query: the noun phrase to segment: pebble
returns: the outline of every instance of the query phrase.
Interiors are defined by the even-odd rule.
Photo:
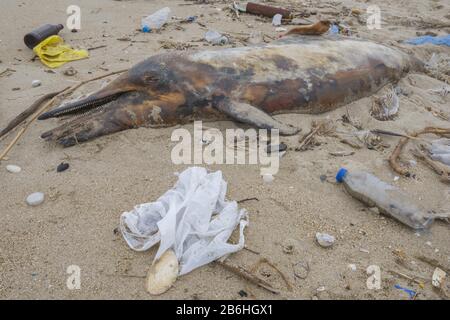
[[[40,192],[36,192],[36,193],[31,194],[27,197],[26,202],[31,206],[36,206],[41,204],[44,202],[44,198],[45,198],[44,194]]]
[[[325,247],[323,248],[330,247],[334,244],[335,240],[335,237],[325,233],[316,233],[316,239],[320,246]]]
[[[40,80],[33,80],[32,82],[32,86],[33,88],[41,86],[41,84],[42,84]]]
[[[68,163],[64,163],[65,162],[61,163],[61,164],[57,166],[57,172],[59,173],[65,171],[69,168],[70,165]]]
[[[21,172],[21,168],[19,166],[13,165],[7,165],[6,167],[7,171],[9,171],[11,173],[17,173]]]
[[[349,264],[348,266],[351,271],[356,271],[357,268],[355,264]]]

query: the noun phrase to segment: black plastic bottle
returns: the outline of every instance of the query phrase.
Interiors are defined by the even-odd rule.
[[[54,35],[58,34],[64,27],[62,24],[54,25],[49,24],[45,24],[35,29],[29,33],[25,35],[24,40],[25,43],[28,48],[32,49],[42,41],[51,36]]]

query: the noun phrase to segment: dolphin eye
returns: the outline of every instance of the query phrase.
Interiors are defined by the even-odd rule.
[[[147,84],[157,81],[157,79],[154,75],[150,74],[145,74],[143,77],[144,84],[145,83]]]

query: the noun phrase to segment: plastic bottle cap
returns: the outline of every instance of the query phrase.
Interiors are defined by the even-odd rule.
[[[336,176],[336,181],[340,183],[344,182],[343,181],[343,177],[344,178],[348,171],[347,169],[343,168],[341,168],[338,172]]]
[[[147,33],[151,32],[151,28],[148,26],[144,26],[142,29],[143,32]]]

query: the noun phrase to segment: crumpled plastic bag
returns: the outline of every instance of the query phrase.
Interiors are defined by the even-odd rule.
[[[58,35],[54,35],[47,38],[41,42],[33,48],[34,53],[39,57],[42,63],[51,68],[56,68],[61,66],[68,62],[83,59],[89,57],[89,54],[87,50],[77,50],[73,49],[68,45],[64,44],[64,40]]]
[[[218,259],[223,256],[236,252],[243,249],[245,240],[243,232],[248,223],[248,216],[245,209],[238,210],[237,202],[225,200],[227,185],[223,179],[221,170],[210,174],[203,168],[192,166],[179,175],[179,180],[173,188],[168,191],[155,202],[138,205],[132,211],[123,213],[120,219],[120,229],[125,240],[132,249],[138,251],[144,251],[149,249],[160,241],[160,245],[154,261],[159,259],[166,250],[173,249],[180,263],[180,275],[186,274],[194,269]],[[237,244],[227,243],[233,231],[239,224],[240,228],[240,238]]]
[[[447,139],[444,138],[440,139],[434,140],[429,148],[430,155],[433,160],[439,161],[444,164],[448,166],[450,166],[450,139]]]

